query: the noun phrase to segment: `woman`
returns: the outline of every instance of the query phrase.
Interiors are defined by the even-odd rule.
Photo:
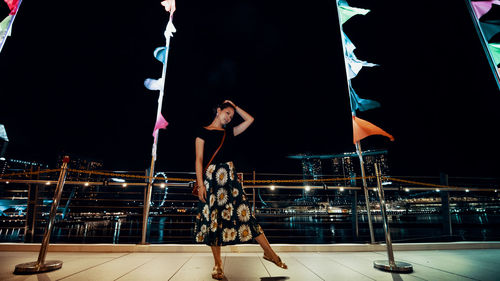
[[[197,183],[199,187],[198,195],[199,199],[199,213],[196,218],[195,237],[197,243],[205,243],[211,247],[215,263],[212,274],[213,279],[224,279],[224,274],[222,269],[221,246],[238,244],[248,242],[254,239],[258,242],[264,251],[264,258],[282,268],[287,269],[286,265],[272,249],[255,217],[250,212],[250,206],[240,184],[237,180],[235,169],[232,160],[231,150],[234,138],[244,132],[254,121],[253,117],[227,99],[217,110],[216,116],[210,125],[199,130],[195,141],[196,155],[196,160],[195,164]],[[225,129],[232,119],[235,113],[239,114],[244,121],[233,128]],[[213,159],[205,170],[206,166],[212,157]],[[222,146],[217,150],[222,141]]]

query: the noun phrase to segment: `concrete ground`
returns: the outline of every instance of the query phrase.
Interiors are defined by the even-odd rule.
[[[306,281],[315,280],[434,280],[438,281],[481,280],[500,280],[500,249],[464,249],[460,250],[395,251],[396,260],[411,263],[414,269],[414,273],[404,274],[387,273],[373,268],[373,261],[387,259],[386,252],[373,251],[365,252],[280,252],[280,256],[289,266],[289,270],[284,270],[263,259],[261,253],[242,253],[222,252],[226,280],[261,280],[265,281],[292,280]],[[119,253],[59,252],[48,252],[46,260],[61,260],[65,263],[61,269],[51,272],[33,275],[13,275],[15,264],[36,261],[38,252],[0,251],[0,280],[103,280],[184,280],[188,281],[203,280],[212,280],[210,274],[213,264],[213,259],[210,253],[160,253],[144,252]]]

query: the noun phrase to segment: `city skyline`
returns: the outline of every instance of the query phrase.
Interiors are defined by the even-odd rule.
[[[171,125],[160,131],[157,170],[194,171],[194,131],[211,122],[213,106],[227,98],[232,100],[255,117],[255,123],[240,138],[235,163],[243,171],[298,173],[301,165],[285,156],[301,153],[321,154],[353,151],[351,122],[338,22],[334,1],[311,2],[304,8],[300,1],[267,3],[264,8],[250,1],[210,3],[178,1],[174,22],[177,30],[171,42],[163,115]],[[25,1],[20,8],[12,33],[0,55],[1,124],[5,125],[9,140],[6,157],[53,164],[59,155],[69,153],[103,161],[106,169],[143,170],[149,166],[157,96],[157,92],[148,92],[143,85],[144,79],[157,75],[159,67],[152,54],[154,49],[164,43],[163,33],[168,17],[159,2],[135,3],[129,6],[103,2],[98,11],[92,4],[62,3],[53,8],[41,3]],[[360,59],[376,63],[380,66],[362,70],[353,82],[359,95],[380,102],[382,107],[359,115],[394,135],[394,143],[378,135],[362,140],[362,149],[387,149],[394,175],[438,175],[442,172],[457,176],[479,176],[498,177],[497,169],[500,152],[495,146],[491,130],[500,117],[497,107],[500,96],[466,6],[462,3],[433,3],[433,7],[409,3],[399,3],[398,7],[370,1],[348,1],[350,5],[371,10],[366,16],[357,16],[344,25]],[[42,23],[45,28],[33,27]]]

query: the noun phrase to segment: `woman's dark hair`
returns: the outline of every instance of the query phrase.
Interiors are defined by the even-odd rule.
[[[236,110],[236,108],[230,103],[226,102],[216,106],[213,110],[214,114],[216,113],[218,108],[220,108],[222,110],[229,107],[229,108],[233,108],[231,109]]]

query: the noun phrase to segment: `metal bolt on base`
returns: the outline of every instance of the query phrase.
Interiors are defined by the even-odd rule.
[[[374,267],[380,270],[391,272],[404,273],[409,273],[413,272],[413,268],[411,264],[403,262],[398,261],[394,261],[392,265],[391,264],[389,260],[378,260],[373,262],[374,266]]]
[[[57,270],[61,268],[63,264],[63,262],[58,260],[49,260],[42,264],[38,265],[38,262],[32,262],[24,263],[16,265],[15,269],[14,274],[33,274],[47,272]]]

